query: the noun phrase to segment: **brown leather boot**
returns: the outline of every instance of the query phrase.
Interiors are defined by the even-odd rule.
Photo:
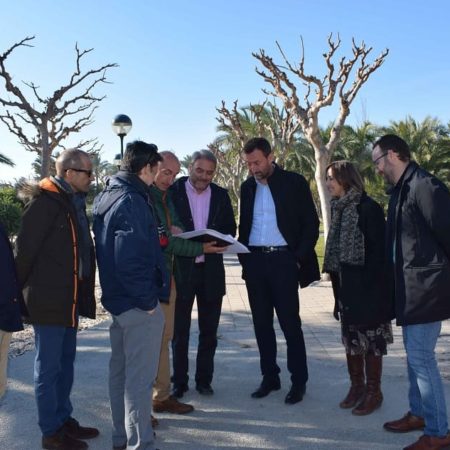
[[[352,408],[356,406],[363,396],[365,391],[364,372],[364,355],[354,355],[346,354],[348,371],[350,377],[351,385],[348,393],[344,400],[340,402],[339,406],[345,409]]]
[[[380,388],[381,384],[382,366],[382,356],[376,356],[372,354],[367,354],[365,357],[366,381],[366,392],[362,400],[358,406],[352,410],[352,414],[360,416],[370,414],[381,406],[383,400],[383,396]]]

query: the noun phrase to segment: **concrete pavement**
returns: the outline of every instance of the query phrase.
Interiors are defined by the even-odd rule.
[[[400,449],[417,439],[420,433],[394,434],[383,431],[382,424],[386,421],[401,417],[407,410],[407,384],[404,355],[399,329],[395,326],[395,340],[385,361],[383,384],[384,402],[381,408],[370,416],[357,417],[337,406],[348,388],[344,350],[340,340],[340,327],[331,314],[333,304],[331,288],[326,282],[301,290],[301,313],[308,354],[310,378],[304,400],[296,405],[284,405],[284,397],[290,385],[286,364],[286,349],[281,332],[277,326],[279,364],[282,369],[282,389],[260,400],[250,399],[250,393],[260,384],[259,362],[245,286],[240,276],[240,266],[235,258],[227,257],[227,295],[224,300],[213,385],[215,396],[202,398],[195,390],[193,384],[183,400],[195,405],[194,413],[182,416],[163,414],[157,415],[161,425],[157,428],[157,445],[161,450],[264,449],[325,449],[329,450],[372,449]],[[109,321],[79,333],[75,381],[73,392],[74,416],[83,423],[98,427],[102,436],[89,442],[89,448],[95,450],[111,449],[109,405],[107,391],[107,382],[109,351],[108,331]],[[34,351],[10,360],[8,392],[0,404],[0,450],[31,450],[40,448],[40,435],[37,423],[32,380]],[[447,400],[450,401],[450,368],[446,350],[450,341],[450,325],[446,321],[437,351],[441,363]],[[191,336],[191,376],[197,341],[197,325],[194,319]]]

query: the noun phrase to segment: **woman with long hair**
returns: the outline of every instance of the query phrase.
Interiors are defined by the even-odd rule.
[[[348,161],[335,161],[326,168],[326,186],[331,195],[331,224],[327,239],[323,271],[330,274],[335,301],[334,317],[341,322],[342,340],[346,352],[347,364],[351,385],[348,394],[340,404],[341,408],[353,408],[352,413],[356,415],[368,415],[381,406],[383,399],[381,390],[382,358],[387,352],[387,345],[393,342],[392,329],[390,321],[393,316],[391,304],[386,288],[385,266],[385,223],[382,207],[365,193],[363,180],[353,164]]]

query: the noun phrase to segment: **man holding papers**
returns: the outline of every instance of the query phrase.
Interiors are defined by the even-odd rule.
[[[173,359],[173,395],[180,399],[188,389],[188,352],[191,315],[194,300],[196,297],[198,310],[199,338],[195,374],[196,390],[203,395],[213,395],[213,390],[211,386],[214,367],[214,356],[217,344],[217,330],[219,322],[223,295],[225,294],[225,273],[222,254],[209,254],[196,257],[185,257],[177,256],[175,266],[175,275],[177,282],[177,296],[175,310],[174,336],[172,341]],[[189,176],[178,179],[170,188],[174,204],[185,231],[201,230],[209,228],[234,237],[236,230],[236,225],[230,199],[226,190],[211,182],[214,176],[217,163],[216,157],[208,149],[194,152],[189,169]]]

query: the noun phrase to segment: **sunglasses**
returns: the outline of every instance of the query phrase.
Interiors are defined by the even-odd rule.
[[[84,173],[88,175],[88,177],[91,177],[93,173],[93,171],[92,170],[82,169],[73,168],[64,169],[67,171],[68,170],[72,170],[76,172]]]

